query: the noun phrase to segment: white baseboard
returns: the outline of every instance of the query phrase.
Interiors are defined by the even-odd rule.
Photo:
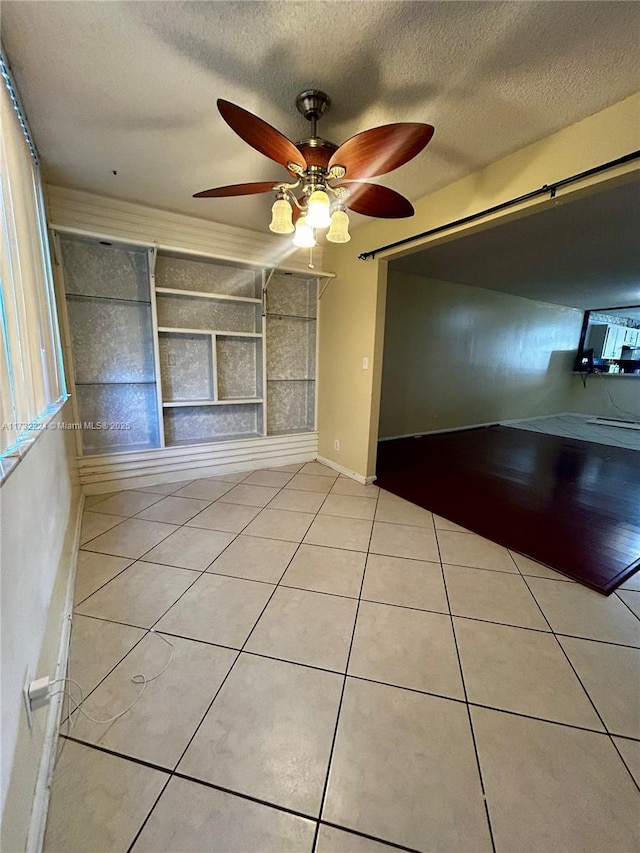
[[[63,694],[59,693],[52,697],[48,707],[42,753],[35,788],[26,846],[26,853],[41,853],[43,848],[51,786],[58,746],[58,734],[63,704]],[[70,557],[72,565],[66,588],[62,627],[54,680],[64,678],[67,670],[71,632],[75,583],[78,553],[80,545],[80,536],[85,497],[81,493],[73,537],[73,543]]]
[[[424,436],[447,433],[467,430],[499,425],[499,421],[491,421],[485,423],[473,424],[457,427],[446,428],[435,430],[430,430],[422,432],[416,432],[380,438],[379,442],[393,441],[394,440],[409,438],[416,438]]]
[[[350,478],[364,485],[369,485],[373,483],[376,478],[376,476],[365,477],[347,468],[340,465],[332,460],[317,455],[317,461]]]
[[[198,478],[311,461],[316,460],[318,444],[317,432],[310,432],[212,443],[125,453],[83,457],[78,460],[79,474],[84,493],[89,495]]]
[[[517,423],[525,423],[531,421],[546,420],[544,419],[559,417],[572,417],[584,419],[592,416],[579,413],[567,412],[558,412],[558,413],[514,419],[500,421],[500,425],[507,425]]]
[[[474,429],[511,424],[544,419],[551,417],[561,417],[574,414],[575,413],[563,412],[516,419],[500,420],[495,420],[481,423],[469,424],[463,426],[417,432],[380,438],[378,442],[383,442],[407,438],[419,437]]]

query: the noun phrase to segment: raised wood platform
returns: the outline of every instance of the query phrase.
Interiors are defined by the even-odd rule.
[[[538,561],[607,595],[640,568],[640,453],[621,448],[499,426],[379,443],[376,484],[491,540]]]

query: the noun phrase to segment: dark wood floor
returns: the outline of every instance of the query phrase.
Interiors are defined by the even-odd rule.
[[[640,452],[500,426],[491,427],[384,442],[378,447],[378,485],[468,529],[557,570],[607,595],[640,567]]]

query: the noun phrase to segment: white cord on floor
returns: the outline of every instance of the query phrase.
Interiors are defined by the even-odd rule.
[[[131,677],[131,682],[138,684],[142,684],[141,690],[133,701],[124,710],[109,718],[105,719],[97,719],[88,714],[81,706],[85,702],[83,689],[79,683],[73,679],[69,678],[63,678],[57,679],[51,683],[64,682],[69,682],[75,685],[80,691],[80,702],[78,702],[68,690],[62,689],[50,694],[51,696],[63,694],[76,706],[69,714],[70,721],[77,710],[86,718],[92,722],[99,724],[105,724],[112,723],[126,714],[135,706],[145,692],[147,684],[155,680],[167,671],[173,660],[175,652],[175,646],[163,636],[152,629],[149,631],[161,639],[172,649],[168,660],[165,666],[156,675],[148,677],[143,674],[137,674]],[[71,725],[76,725],[72,720]]]

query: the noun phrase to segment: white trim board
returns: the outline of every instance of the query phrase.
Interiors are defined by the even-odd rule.
[[[350,478],[363,485],[371,485],[377,477],[374,476],[365,477],[345,467],[340,465],[334,461],[324,457],[318,456],[316,458],[318,462]]]
[[[420,437],[427,435],[431,435],[454,432],[487,427],[513,424],[546,419],[550,417],[562,417],[576,414],[568,412],[562,412],[522,418],[503,420],[492,420],[492,421],[434,430],[429,430],[422,432],[416,432],[379,438],[379,442],[383,442],[407,438]],[[575,415],[586,418],[593,417],[592,415]]]
[[[313,461],[317,458],[318,442],[317,431],[279,436],[261,437],[171,448],[162,448],[107,455],[82,457],[78,459],[79,477],[85,494],[102,494],[107,492],[239,472],[303,462]]]
[[[50,792],[58,747],[58,736],[63,705],[63,694],[54,692],[47,708],[43,746],[35,788],[26,845],[26,853],[40,853],[43,848],[45,831],[50,799]],[[85,501],[85,497],[81,492],[73,537],[73,543],[70,558],[72,566],[67,582],[59,647],[53,683],[66,676],[71,636],[75,584],[81,527]]]

